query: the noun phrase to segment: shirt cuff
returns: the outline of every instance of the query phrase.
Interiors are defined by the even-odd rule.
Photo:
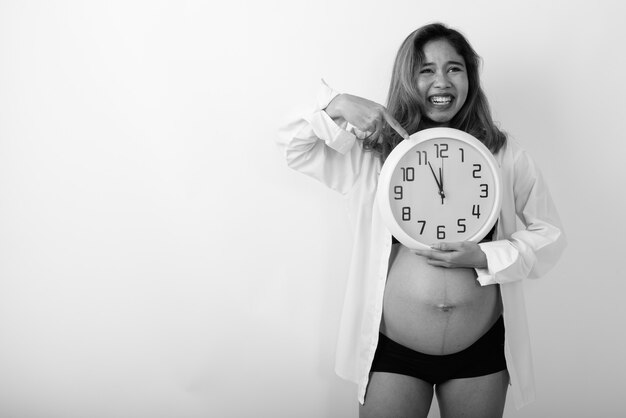
[[[476,268],[477,279],[481,286],[500,283],[497,278],[498,273],[503,271],[514,263],[518,256],[518,251],[508,240],[500,240],[481,243],[478,245],[485,254],[487,258],[487,269]]]
[[[328,146],[333,149],[342,154],[348,153],[356,141],[356,136],[352,133],[342,128],[322,109],[326,108],[331,101],[340,93],[333,89],[322,79],[321,81],[322,85],[318,91],[317,100],[318,110],[312,116],[310,122],[314,132],[317,137],[325,141]]]

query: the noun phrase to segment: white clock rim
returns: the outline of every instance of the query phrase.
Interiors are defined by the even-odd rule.
[[[390,198],[389,189],[394,169],[407,152],[420,143],[441,138],[456,139],[475,147],[485,158],[494,176],[495,199],[493,207],[483,227],[467,240],[477,242],[485,236],[497,221],[499,217],[502,201],[501,187],[502,183],[499,165],[494,156],[484,144],[473,136],[463,131],[454,128],[438,127],[425,129],[417,132],[404,140],[393,149],[383,164],[379,177],[376,197],[380,213],[387,228],[395,238],[410,249],[430,248],[428,245],[414,239],[401,228],[393,215]]]

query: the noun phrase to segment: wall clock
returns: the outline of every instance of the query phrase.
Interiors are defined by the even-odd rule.
[[[396,146],[384,163],[380,174],[377,193],[377,200],[382,217],[388,229],[396,239],[409,248],[424,248],[439,242],[478,241],[487,235],[498,219],[502,197],[500,173],[498,163],[485,145],[468,133],[453,128],[432,128],[417,132]]]

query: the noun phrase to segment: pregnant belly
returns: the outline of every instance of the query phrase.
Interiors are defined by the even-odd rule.
[[[449,354],[463,350],[481,337],[495,323],[502,310],[498,285],[480,286],[473,269],[453,269],[430,266],[424,258],[413,253],[406,247],[396,243],[393,250],[385,291],[381,332],[393,340],[409,348],[428,354],[438,355]]]

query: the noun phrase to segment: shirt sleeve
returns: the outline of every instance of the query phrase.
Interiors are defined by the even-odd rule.
[[[288,166],[320,181],[327,186],[343,194],[347,194],[358,177],[364,153],[361,145],[362,141],[357,141],[358,132],[343,119],[332,119],[324,110],[327,106],[339,93],[329,87],[323,79],[318,93],[317,102],[313,109],[301,116],[295,118],[280,128],[277,143],[284,148],[286,161]]]
[[[566,241],[561,222],[544,179],[534,162],[526,152],[522,151],[514,160],[514,173],[513,190],[516,213],[526,228],[514,232],[506,239],[478,244],[487,256],[488,267],[484,269],[476,269],[479,283],[485,285],[510,282],[527,278],[537,278],[543,275],[556,264],[566,245]]]

